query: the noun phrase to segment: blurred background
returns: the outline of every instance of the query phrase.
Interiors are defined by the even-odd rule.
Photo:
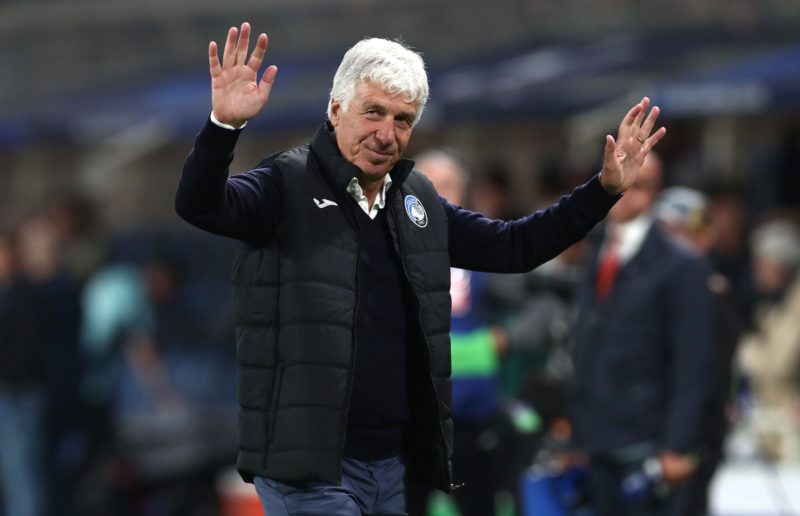
[[[467,205],[496,217],[510,218],[542,207],[598,171],[605,134],[614,134],[621,115],[645,94],[661,107],[668,135],[659,146],[668,185],[684,185],[708,194],[706,218],[715,268],[731,283],[744,339],[771,340],[771,328],[781,325],[780,353],[737,358],[733,366],[726,462],[711,487],[715,514],[800,514],[800,315],[790,304],[783,320],[764,323],[763,310],[788,305],[800,258],[797,223],[800,199],[800,3],[796,0],[392,0],[139,0],[1,0],[0,11],[0,241],[0,419],[21,418],[29,434],[0,432],[1,496],[15,500],[4,515],[243,515],[249,510],[229,474],[236,450],[235,364],[229,267],[235,243],[204,235],[177,219],[171,204],[183,161],[210,111],[207,41],[223,41],[228,27],[247,21],[271,37],[266,61],[280,69],[269,104],[241,137],[232,171],[247,170],[271,152],[305,142],[323,118],[333,73],[346,49],[364,36],[400,38],[424,55],[430,76],[432,97],[407,151],[410,156],[434,147],[452,148],[469,166],[472,187]],[[527,378],[543,372],[569,341],[568,323],[547,346],[535,343],[503,363],[504,392],[508,400],[524,398],[536,413],[547,412]],[[524,300],[555,288],[568,307],[571,282],[540,281],[543,274],[511,280]],[[759,375],[783,379],[776,389],[784,409],[779,418],[760,417]],[[30,479],[8,450],[28,450],[41,464]],[[777,220],[783,229],[759,240],[753,231]],[[557,423],[535,428],[543,436],[564,431]],[[515,298],[502,316],[513,318],[524,304]],[[541,459],[539,440],[525,459],[530,465]],[[781,372],[758,364],[780,355]]]

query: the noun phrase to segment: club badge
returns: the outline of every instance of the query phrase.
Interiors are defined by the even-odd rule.
[[[426,227],[428,222],[426,211],[420,201],[414,195],[407,195],[404,201],[406,213],[412,222],[419,227],[422,228]]]

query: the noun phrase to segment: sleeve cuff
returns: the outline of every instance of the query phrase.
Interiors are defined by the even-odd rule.
[[[595,189],[604,194],[608,199],[612,199],[615,201],[622,197],[623,193],[617,194],[613,194],[608,192],[602,185],[601,180],[601,176],[602,172],[599,172],[590,179],[589,183],[592,189]]]
[[[212,110],[210,117],[211,122],[219,127],[230,130],[241,130],[247,125],[247,121],[238,128],[231,125],[222,123],[217,119]]]
[[[600,181],[600,173],[593,176],[585,185],[586,192],[592,200],[591,202],[600,208],[608,211],[621,198],[623,194],[613,194],[608,192],[602,185]]]
[[[227,157],[232,154],[242,130],[237,129],[231,130],[214,123],[213,119],[209,118],[197,137],[195,147],[198,147],[210,153]]]

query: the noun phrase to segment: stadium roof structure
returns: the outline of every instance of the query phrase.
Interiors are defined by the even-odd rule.
[[[679,117],[762,112],[779,107],[800,106],[800,39],[775,41],[753,33],[745,37],[737,33],[699,31],[653,35],[625,34],[592,41],[536,45],[501,56],[465,63],[434,75],[433,97],[441,108],[441,116],[451,120],[466,118],[559,117],[594,109],[610,103],[631,102],[647,94],[670,117]]]
[[[533,41],[512,49],[496,50],[458,62],[438,64],[430,68],[432,94],[422,127],[433,128],[455,122],[512,119],[544,119],[568,116],[630,101],[644,94],[650,95],[668,117],[681,117],[758,113],[786,107],[800,107],[800,39],[772,34],[700,30],[653,34],[629,33],[575,41]],[[47,99],[32,107],[0,116],[0,145],[15,145],[38,141],[58,141],[82,145],[136,126],[158,125],[167,138],[193,136],[210,106],[209,83],[206,70],[158,77],[114,89],[103,88],[72,96]],[[332,54],[296,58],[280,65],[280,73],[267,111],[251,122],[254,129],[267,132],[300,129],[317,125],[324,116],[329,84],[341,56]]]

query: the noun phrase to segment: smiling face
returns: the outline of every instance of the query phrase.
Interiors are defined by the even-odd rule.
[[[344,158],[358,167],[363,173],[366,180],[370,182],[380,180],[389,172],[404,152],[413,131],[413,124],[416,114],[416,103],[406,101],[403,96],[391,96],[378,85],[371,83],[361,83],[356,88],[355,94],[346,109],[336,100],[331,101],[331,122],[334,126],[337,144]]]

